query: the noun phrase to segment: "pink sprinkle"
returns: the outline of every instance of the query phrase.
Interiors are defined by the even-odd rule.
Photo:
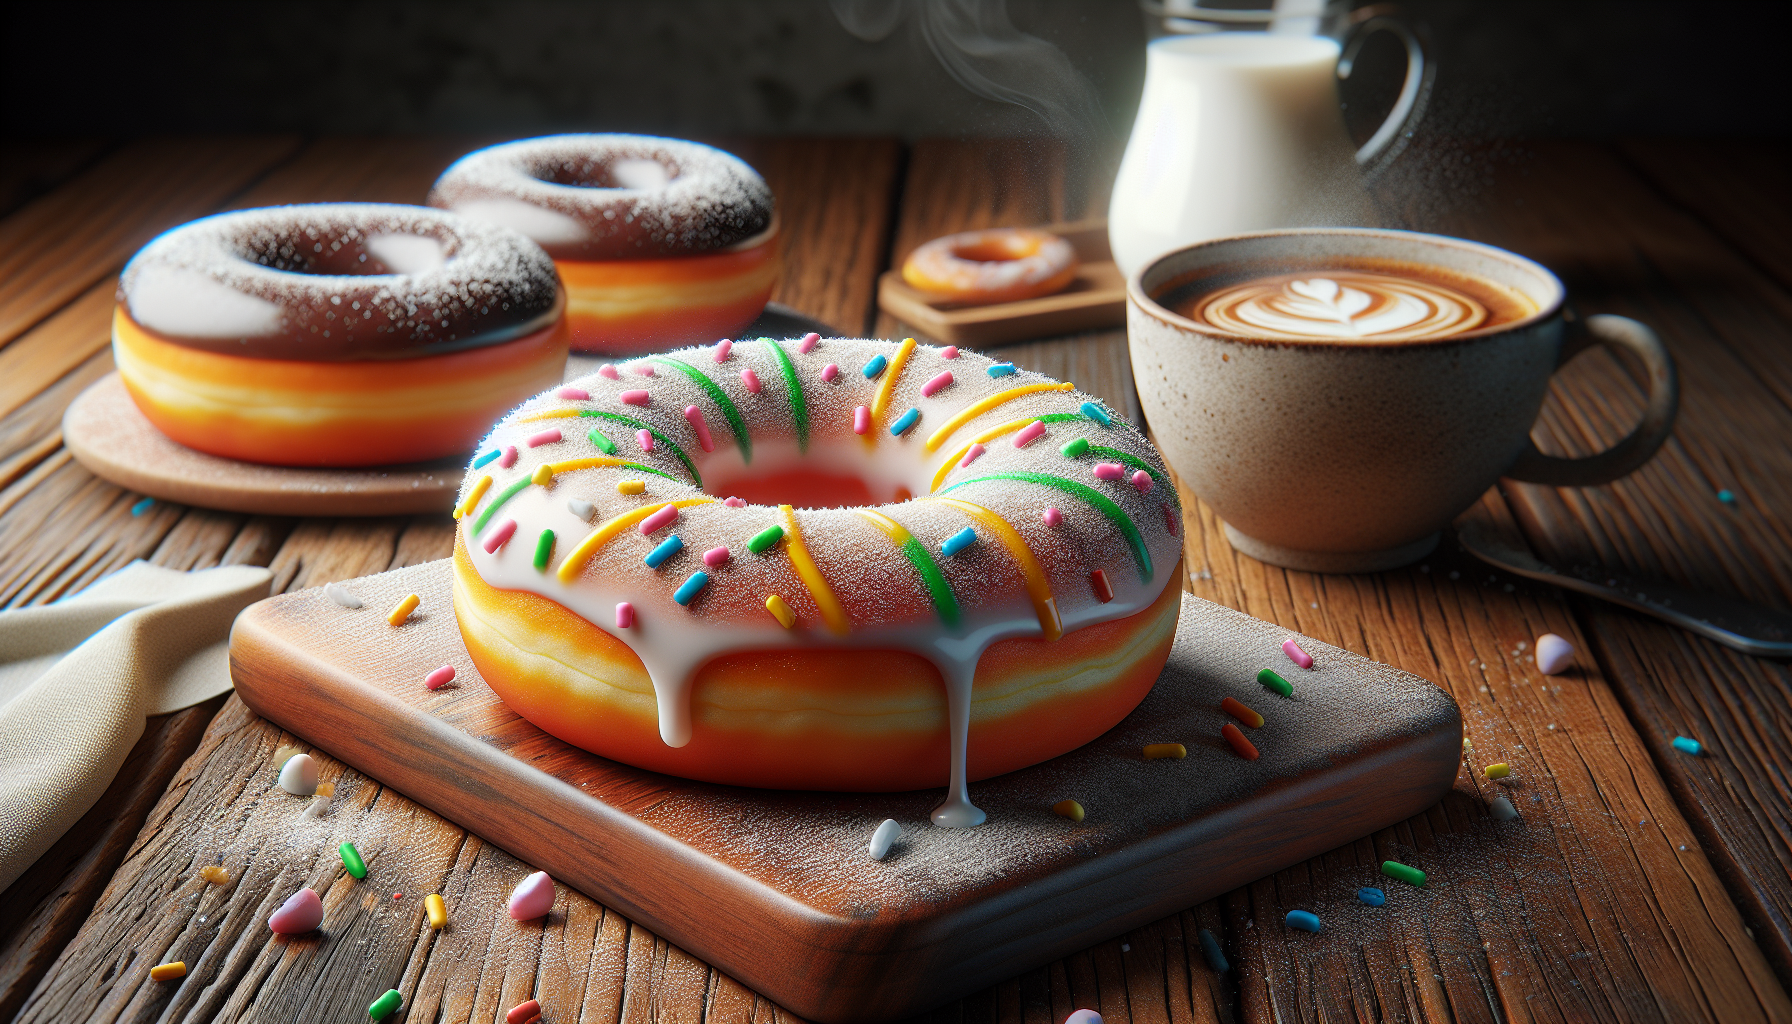
[[[530,435],[525,443],[532,448],[545,444],[558,442],[562,440],[562,432],[557,428],[553,428]]]
[[[824,382],[830,382],[835,379],[839,372],[836,364],[830,363],[823,367],[821,378]]]
[[[723,504],[728,507],[737,508],[745,507],[747,503],[742,499],[735,496],[730,496],[724,499]]]
[[[1135,489],[1142,493],[1148,493],[1153,485],[1153,479],[1149,473],[1143,470],[1138,470],[1131,476],[1131,482]]]
[[[505,447],[503,453],[498,461],[498,465],[502,468],[509,468],[514,465],[518,457],[518,451],[514,445]]]
[[[452,681],[456,675],[456,669],[451,665],[445,665],[425,675],[424,684],[428,689],[435,690]]]
[[[650,431],[646,429],[639,429],[636,433],[636,437],[639,445],[644,453],[648,453],[652,452],[654,445],[654,440]]]
[[[640,522],[640,532],[644,535],[650,535],[660,529],[669,525],[678,518],[679,510],[677,506],[668,504]]]
[[[612,380],[618,379],[618,372],[614,366],[610,364],[603,364],[597,371],[599,375]]]
[[[950,345],[943,349],[941,354],[942,358],[950,360],[958,358],[958,348],[954,345]]]
[[[716,346],[713,360],[717,363],[721,363],[727,360],[731,351],[733,344],[730,339],[721,339]]]
[[[650,401],[649,391],[641,390],[622,391],[619,397],[622,403],[645,407],[649,405]]]
[[[1094,468],[1094,475],[1100,480],[1123,480],[1124,470],[1120,465],[1112,463],[1098,463]]]
[[[1045,426],[1042,421],[1036,420],[1023,427],[1016,435],[1013,440],[1014,447],[1023,448],[1030,443],[1045,433]]]
[[[1173,537],[1178,535],[1178,528],[1177,517],[1173,509],[1169,504],[1163,505],[1163,512],[1166,528],[1169,534]]]
[[[1042,514],[1042,520],[1044,524],[1050,527],[1056,527],[1060,525],[1062,521],[1062,514],[1058,508],[1054,507],[1048,507]]]
[[[702,412],[698,407],[692,405],[685,408],[684,415],[697,434],[701,448],[706,452],[714,452],[714,446],[713,441]]]
[[[809,353],[813,349],[820,339],[820,334],[812,332],[805,335],[801,340],[799,347],[799,352],[805,354]]]
[[[615,611],[617,628],[625,629],[630,628],[634,625],[635,617],[635,610],[630,602],[624,601],[617,603]]]
[[[759,379],[756,374],[751,368],[741,370],[741,377],[749,393],[754,394],[758,394],[762,388]]]
[[[484,550],[488,553],[493,553],[512,537],[518,527],[515,519],[506,519],[493,530],[483,542]]]
[[[922,396],[929,397],[953,383],[953,376],[950,371],[945,371],[927,381],[922,387]]]
[[[978,457],[986,451],[985,446],[980,443],[973,443],[968,449],[958,465],[962,468],[970,465]]]
[[[643,363],[638,363],[631,366],[631,371],[638,375],[648,377],[652,377],[656,376],[655,370],[651,364]]]
[[[1282,648],[1287,655],[1295,664],[1304,669],[1309,669],[1313,667],[1314,661],[1292,638],[1284,641]]]
[[[854,409],[853,429],[856,434],[863,435],[867,434],[870,428],[870,422],[869,409],[864,406],[859,406]]]
[[[588,391],[582,389],[568,386],[570,387],[562,387],[557,393],[558,397],[565,400],[588,400],[590,396]]]
[[[730,557],[730,550],[725,546],[718,546],[705,552],[702,556],[705,565],[713,568],[727,562]]]

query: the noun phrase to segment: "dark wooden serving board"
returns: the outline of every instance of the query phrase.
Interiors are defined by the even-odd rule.
[[[1290,631],[1186,594],[1174,651],[1157,687],[1134,714],[1092,744],[1052,761],[971,786],[990,821],[974,831],[934,829],[927,814],[942,793],[846,794],[746,790],[676,779],[604,760],[551,738],[503,706],[473,668],[454,623],[449,565],[443,560],[347,582],[365,607],[345,610],[315,588],[271,599],[247,609],[233,629],[232,666],[239,694],[259,713],[688,949],[798,1014],[824,1021],[888,1020],[915,1013],[1133,928],[1413,815],[1448,791],[1460,765],[1462,725],[1455,701],[1424,679],[1304,637],[1316,668],[1297,670],[1280,651]],[[1268,719],[1249,734],[1263,756],[1242,761],[1219,737],[1222,697],[1236,696]],[[865,843],[884,817],[900,821],[906,836],[883,863],[868,858]],[[1262,667],[1275,667],[1297,687],[1293,698],[1276,697],[1253,681]],[[387,625],[386,612],[411,591],[421,595],[421,608],[400,628]],[[1152,742],[1184,742],[1188,758],[1145,762],[1140,748]],[[457,667],[456,683],[431,693],[421,678],[442,663]],[[1088,818],[1076,825],[1049,809],[1065,797],[1082,802]]]

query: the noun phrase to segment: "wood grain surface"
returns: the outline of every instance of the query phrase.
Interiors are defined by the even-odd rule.
[[[1473,748],[1451,796],[1415,818],[960,1000],[927,1019],[1055,1024],[1078,1005],[1099,1009],[1109,1021],[1530,1020],[1787,1020],[1791,840],[1786,665],[1740,656],[1658,624],[1500,576],[1446,549],[1412,570],[1354,578],[1275,571],[1232,553],[1209,513],[1187,494],[1187,584],[1195,593],[1440,682],[1462,703]],[[23,1020],[353,1020],[394,977],[414,1020],[492,1021],[537,990],[577,1008],[554,1020],[791,1020],[789,1014],[618,914],[564,889],[549,928],[511,942],[500,903],[523,864],[326,757],[324,774],[342,787],[330,822],[366,842],[384,898],[330,884],[325,900],[348,940],[323,945],[266,938],[264,912],[192,880],[196,866],[286,833],[266,764],[286,736],[230,699],[123,854],[96,840],[87,878],[117,872],[72,941],[54,927],[5,934],[6,995]],[[1486,180],[1480,195],[1453,207],[1438,195],[1383,197],[1396,222],[1510,245],[1562,272],[1581,310],[1627,313],[1654,323],[1679,358],[1686,399],[1674,440],[1646,470],[1613,486],[1568,492],[1504,484],[1474,510],[1546,558],[1595,557],[1630,570],[1778,604],[1791,604],[1788,307],[1782,150],[1694,143],[1516,145],[1436,181]],[[31,280],[0,290],[0,606],[50,601],[137,556],[185,568],[237,561],[273,565],[283,592],[446,556],[452,534],[448,519],[302,520],[222,514],[162,504],[133,518],[134,499],[71,464],[55,427],[75,393],[111,369],[104,336],[112,274],[146,233],[229,203],[354,198],[414,201],[465,140],[215,141],[195,150],[151,140],[40,163],[34,197],[0,221],[6,254]],[[790,251],[779,300],[845,329],[903,330],[874,316],[874,278],[920,242],[953,229],[1076,218],[1106,205],[1050,148],[979,142],[823,143],[752,142],[788,217],[810,224],[800,260]],[[1614,437],[1637,411],[1632,371],[1595,351],[1560,374],[1536,437],[1557,452],[1580,452]],[[1000,353],[1101,395],[1137,422],[1122,333],[1013,345]],[[1353,902],[1358,874],[1391,855],[1424,866],[1440,884],[1420,903],[1398,898],[1376,911]],[[336,877],[333,854],[268,857],[234,866],[247,893]],[[174,948],[219,979],[208,986],[141,987],[139,949]],[[1524,659],[1543,629],[1576,642],[1574,670],[1544,678]],[[1516,767],[1505,792],[1523,821],[1496,824],[1481,810],[1494,789],[1478,769],[1500,759]],[[417,928],[416,894],[434,889],[458,903],[454,925],[437,936]],[[120,185],[125,152],[202,170]],[[136,227],[90,223],[123,186]],[[1202,928],[1220,938],[1233,969],[1213,972],[1195,939]],[[1281,916],[1300,907],[1326,920],[1319,936],[1283,929]],[[34,909],[7,921],[54,918],[53,895],[11,891]],[[1712,752],[1694,761],[1664,746],[1677,733],[1701,738]],[[178,918],[144,912],[172,892],[191,904]],[[832,207],[817,214],[799,189],[823,187]]]

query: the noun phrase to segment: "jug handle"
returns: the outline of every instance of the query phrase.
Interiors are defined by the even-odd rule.
[[[1351,32],[1337,66],[1337,75],[1341,81],[1349,78],[1364,42],[1377,31],[1390,31],[1404,43],[1407,54],[1407,70],[1399,96],[1388,116],[1374,134],[1356,153],[1356,163],[1364,169],[1365,180],[1370,180],[1382,173],[1408,144],[1412,131],[1425,112],[1436,73],[1435,64],[1428,59],[1424,46],[1416,33],[1402,21],[1386,15],[1374,15],[1358,23]]]

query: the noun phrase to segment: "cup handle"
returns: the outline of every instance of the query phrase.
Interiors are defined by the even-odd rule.
[[[1561,458],[1543,454],[1528,437],[1524,449],[1503,476],[1520,481],[1561,487],[1590,486],[1607,483],[1628,475],[1650,459],[1671,434],[1678,407],[1679,387],[1674,361],[1656,333],[1646,325],[1621,315],[1594,315],[1581,320],[1567,320],[1568,333],[1558,359],[1558,368],[1591,345],[1604,344],[1632,352],[1642,363],[1647,374],[1648,400],[1642,420],[1630,434],[1606,451],[1582,458]]]
[[[1336,72],[1339,80],[1348,80],[1353,70],[1355,61],[1365,41],[1377,31],[1390,31],[1402,40],[1407,50],[1407,69],[1400,94],[1388,116],[1374,134],[1356,153],[1356,163],[1363,168],[1365,180],[1372,179],[1384,171],[1406,146],[1412,131],[1425,112],[1436,73],[1435,64],[1429,60],[1422,42],[1413,30],[1398,19],[1385,15],[1376,15],[1366,19],[1353,28],[1340,57]]]

